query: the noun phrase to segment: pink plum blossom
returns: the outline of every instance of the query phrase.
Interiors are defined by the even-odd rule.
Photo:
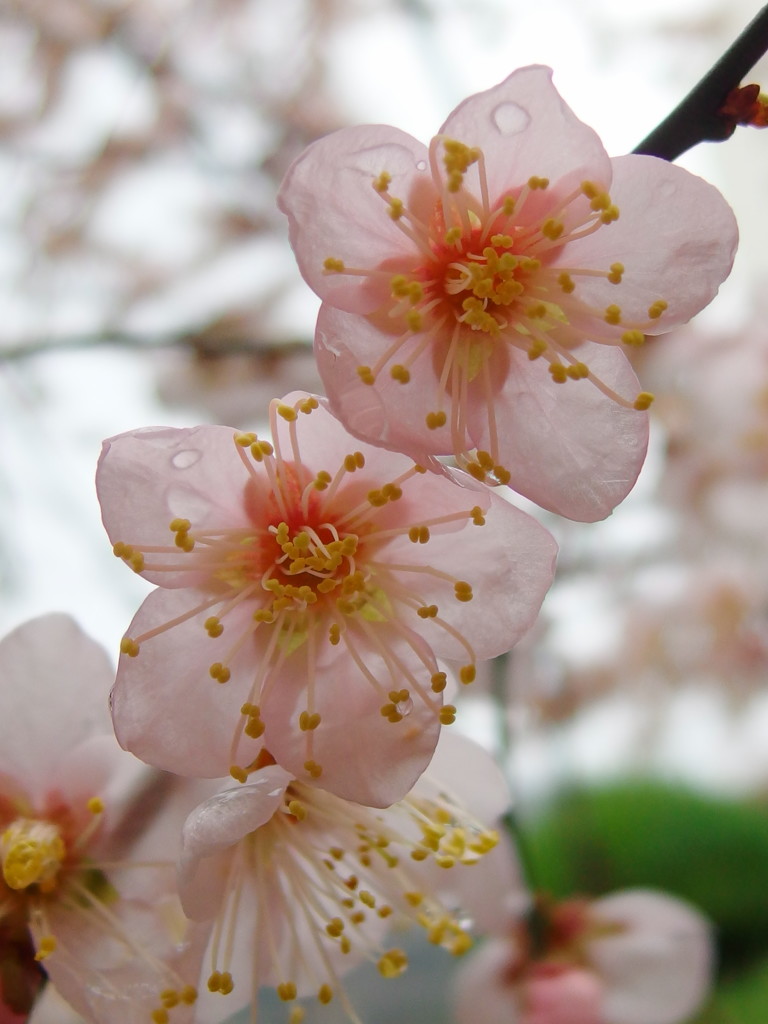
[[[370,125],[343,129],[313,143],[287,172],[277,201],[289,219],[291,241],[304,278],[323,301],[316,332],[316,355],[332,408],[355,436],[425,459],[427,454],[452,455],[479,479],[508,484],[547,509],[586,522],[605,517],[630,491],[645,457],[650,396],[641,390],[623,350],[687,321],[712,299],[731,266],[738,234],[732,212],[715,188],[682,169],[646,155],[609,158],[595,133],[577,119],[553,88],[550,69],[534,66],[518,70],[498,86],[465,100],[448,118],[428,147],[396,128]]]
[[[661,892],[637,889],[619,892],[591,901],[571,900],[549,907],[542,903],[536,910],[542,926],[535,931],[520,917],[504,937],[494,936],[460,969],[456,983],[456,1014],[459,1024],[472,1024],[480,1018],[487,1024],[681,1024],[695,1013],[711,990],[713,970],[713,941],[709,922],[693,907]]]
[[[270,404],[271,441],[216,425],[184,429],[154,428],[127,433],[106,442],[96,478],[104,521],[116,554],[158,587],[141,606],[124,640],[112,700],[115,729],[122,745],[155,766],[186,775],[215,778],[229,774],[244,784],[264,747],[291,776],[368,805],[384,806],[403,796],[430,760],[441,724],[452,722],[456,708],[442,703],[446,677],[436,658],[458,659],[462,683],[474,679],[476,660],[494,656],[512,646],[531,625],[552,578],[555,544],[544,528],[467,475],[441,469],[430,473],[403,455],[354,441],[321,399],[300,393]]]
[[[245,785],[221,790],[194,810],[185,824],[179,873],[181,894],[186,912],[195,919],[215,921],[208,958],[212,969],[201,981],[198,1021],[215,1023],[249,1003],[255,1007],[258,988],[271,985],[285,1002],[312,995],[323,1004],[338,999],[352,1021],[360,1023],[344,989],[342,975],[362,961],[372,961],[385,978],[396,978],[407,968],[407,954],[389,941],[387,932],[410,921],[422,926],[428,940],[459,957],[473,945],[466,918],[443,891],[453,883],[452,875],[479,875],[488,887],[494,880],[497,834],[489,827],[507,807],[510,796],[499,771],[489,755],[461,736],[442,734],[435,761],[405,799],[384,810],[366,808],[294,779],[265,752]],[[465,759],[472,765],[472,785],[482,793],[482,818],[472,815],[444,778],[443,768],[463,764]],[[301,1010],[294,1004],[294,1019],[302,1020]]]
[[[0,987],[2,1020],[25,1019],[44,976],[86,1021],[132,1024],[139,1020],[178,1024],[192,1020],[200,960],[208,930],[185,920],[176,892],[173,868],[174,840],[164,823],[146,813],[156,796],[157,775],[120,749],[112,733],[106,697],[114,672],[106,653],[66,615],[49,615],[20,626],[0,643]],[[157,862],[160,850],[165,852],[165,865],[146,866],[145,860]],[[137,804],[141,807],[140,822],[134,814]]]

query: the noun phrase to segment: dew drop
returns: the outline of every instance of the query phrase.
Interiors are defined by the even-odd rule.
[[[397,712],[404,717],[407,717],[413,709],[413,702],[410,696],[407,700],[398,702],[395,705]]]
[[[425,171],[427,167],[427,163],[423,160],[419,160],[416,165],[417,170],[421,171]]]
[[[201,450],[189,449],[177,452],[172,457],[171,462],[174,468],[181,469],[185,469],[189,468],[197,463],[201,457],[202,453]]]
[[[514,135],[526,130],[531,120],[529,113],[517,104],[510,102],[506,102],[495,107],[491,115],[493,122],[502,135]]]

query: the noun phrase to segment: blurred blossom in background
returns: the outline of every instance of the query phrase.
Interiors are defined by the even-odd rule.
[[[219,423],[249,429],[261,423],[269,399],[295,389],[320,390],[310,347],[318,303],[299,276],[274,195],[290,162],[315,138],[350,123],[389,123],[426,141],[458,101],[532,62],[553,66],[555,86],[580,118],[597,130],[611,156],[629,151],[664,117],[756,13],[755,2],[713,0],[662,2],[467,0],[12,0],[0,11],[0,386],[0,634],[39,612],[67,610],[91,636],[115,652],[125,623],[148,589],[114,560],[100,523],[92,479],[101,439],[141,425]],[[768,264],[768,136],[741,128],[725,145],[701,145],[679,162],[719,186],[738,215],[742,239],[735,270],[712,307],[676,336],[651,343],[635,360],[643,385],[656,393],[651,457],[634,493],[606,522],[583,526],[531,509],[562,543],[558,578],[538,626],[511,658],[491,665],[458,721],[491,747],[511,746],[510,766],[521,810],[535,821],[574,783],[603,787],[628,775],[688,787],[723,810],[765,796],[768,773],[768,338],[764,297]],[[644,829],[620,816],[620,808],[645,807],[650,830],[670,827],[668,818],[656,820],[645,781],[641,792],[620,789],[575,817],[590,835],[567,829],[567,806],[536,847],[545,864],[580,854],[591,871],[613,842],[601,832],[619,819],[637,838]],[[445,1019],[444,963],[430,950],[398,985],[360,980],[369,1023]],[[675,850],[678,886],[701,841],[709,850],[735,850],[705,815]],[[627,834],[611,878],[550,872],[552,887],[593,884],[593,892],[669,879],[624,876]],[[768,909],[754,911],[767,931],[744,950],[735,939],[728,964],[768,964]],[[739,833],[751,851],[768,851],[768,834],[761,814]],[[336,1023],[335,1008],[314,1008],[307,1019]],[[748,79],[768,86],[765,61]],[[736,898],[723,893],[719,903],[735,912]],[[711,1023],[752,1017],[701,1017]]]

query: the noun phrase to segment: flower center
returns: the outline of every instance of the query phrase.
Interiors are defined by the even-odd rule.
[[[575,266],[567,257],[569,244],[605,229],[620,215],[605,187],[594,181],[555,183],[535,175],[493,197],[490,191],[483,151],[440,135],[430,144],[429,161],[433,185],[432,199],[426,202],[422,188],[410,205],[390,193],[391,175],[384,170],[371,184],[386,204],[384,211],[405,235],[412,251],[374,268],[352,268],[333,255],[324,261],[325,273],[367,278],[381,298],[380,308],[369,317],[393,341],[384,345],[375,364],[357,367],[361,383],[372,386],[383,371],[404,386],[410,382],[412,369],[425,351],[430,349],[439,386],[436,407],[425,413],[426,427],[436,431],[450,423],[454,455],[480,480],[489,475],[489,469],[467,451],[468,408],[474,403],[486,406],[488,425],[490,474],[500,483],[508,483],[509,471],[499,463],[495,405],[496,391],[507,375],[510,347],[521,351],[531,360],[544,359],[555,384],[587,379],[616,404],[639,410],[647,410],[653,397],[643,391],[633,399],[619,395],[573,353],[584,340],[619,346],[638,346],[668,306],[662,297],[649,306],[646,319],[629,320],[617,302],[600,308],[589,300],[587,285],[597,277],[621,287],[626,267],[618,261],[605,266]]]
[[[24,818],[19,818],[12,822],[5,830],[0,838],[0,854],[4,880],[11,889],[18,890],[26,889],[33,885],[38,885],[42,891],[51,891],[55,886],[57,876],[66,856],[66,849],[59,827],[50,822]]]
[[[400,976],[408,965],[407,955],[399,948],[390,948],[383,943],[389,929],[388,920],[396,914],[422,927],[429,942],[459,957],[471,948],[473,942],[465,924],[425,885],[429,877],[415,866],[426,861],[461,871],[476,864],[498,844],[497,833],[484,827],[446,792],[437,799],[409,797],[382,811],[365,808],[295,781],[286,788],[282,806],[267,823],[244,837],[233,851],[226,891],[214,928],[213,951],[214,968],[208,980],[208,990],[228,996],[238,980],[231,973],[232,948],[223,942],[225,935],[258,936],[259,949],[247,959],[254,972],[254,989],[269,975],[281,1000],[291,1003],[297,998],[304,952],[300,942],[320,952],[323,967],[318,971],[316,997],[324,1005],[337,995],[350,1010],[341,976],[344,955],[376,963],[379,973],[388,980]],[[237,929],[238,914],[249,913],[251,899],[256,908],[255,928]],[[263,750],[259,767],[275,760]],[[295,940],[288,944],[283,935],[290,926]]]

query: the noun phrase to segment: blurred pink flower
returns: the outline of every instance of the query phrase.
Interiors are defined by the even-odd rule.
[[[622,349],[683,323],[710,301],[730,269],[738,235],[733,214],[716,189],[682,169],[658,159],[633,155],[609,159],[596,134],[575,117],[552,86],[549,68],[521,68],[496,87],[469,98],[452,113],[427,148],[395,127],[365,126],[343,129],[313,143],[288,171],[277,200],[289,219],[291,240],[303,276],[323,301],[317,327],[316,354],[331,406],[355,436],[422,458],[427,454],[452,454],[478,478],[508,484],[547,509],[586,522],[604,517],[630,491],[645,457],[649,395],[642,392]]]
[[[406,798],[383,811],[366,808],[296,781],[265,754],[245,785],[220,791],[193,811],[185,824],[179,878],[184,909],[195,920],[215,920],[210,949],[211,972],[201,982],[201,1010],[210,1020],[219,1020],[254,1000],[260,986],[272,986],[286,1003],[311,994],[323,1003],[338,999],[353,1021],[360,1022],[343,987],[342,975],[362,961],[374,962],[385,979],[398,977],[407,967],[407,954],[387,942],[387,932],[410,921],[423,926],[428,940],[459,957],[473,945],[466,919],[445,892],[455,876],[481,874],[480,883],[493,884],[497,836],[489,827],[507,808],[510,794],[491,756],[460,735],[442,735],[435,761]],[[481,818],[469,812],[460,797],[452,792],[443,770],[447,766],[455,772],[467,760],[472,766],[471,785],[465,769],[464,790],[471,788],[481,796]]]
[[[485,1024],[680,1024],[694,1014],[710,992],[714,963],[714,946],[709,923],[695,908],[661,892],[639,889],[622,891],[593,901],[572,900],[540,909],[543,929],[530,929],[521,917],[505,937],[493,937],[460,969],[456,983],[456,1013],[459,1024],[472,1024],[481,1017]]]
[[[186,775],[246,779],[263,745],[291,775],[367,805],[386,806],[405,794],[430,760],[441,724],[452,722],[456,708],[442,703],[446,677],[436,658],[457,659],[463,683],[473,680],[476,661],[509,649],[532,624],[552,577],[556,544],[540,525],[468,476],[440,468],[428,473],[405,456],[355,442],[318,398],[298,393],[270,404],[271,442],[212,425],[185,430],[159,428],[132,432],[106,441],[96,480],[104,518],[116,554],[160,588],[147,597],[125,637],[112,699],[117,738],[128,749],[156,766]]]
[[[0,643],[0,990],[3,1021],[28,1012],[43,974],[87,1021],[132,1024],[139,1018],[161,1022],[166,1008],[178,1003],[174,1024],[192,1020],[196,980],[208,930],[186,922],[177,897],[173,870],[174,838],[161,819],[152,819],[148,769],[120,749],[112,734],[106,697],[114,673],[106,653],[66,615],[49,615],[21,625]],[[141,799],[141,824],[126,817],[135,799]],[[165,853],[165,865],[146,866],[146,861],[157,861],[160,850]]]

